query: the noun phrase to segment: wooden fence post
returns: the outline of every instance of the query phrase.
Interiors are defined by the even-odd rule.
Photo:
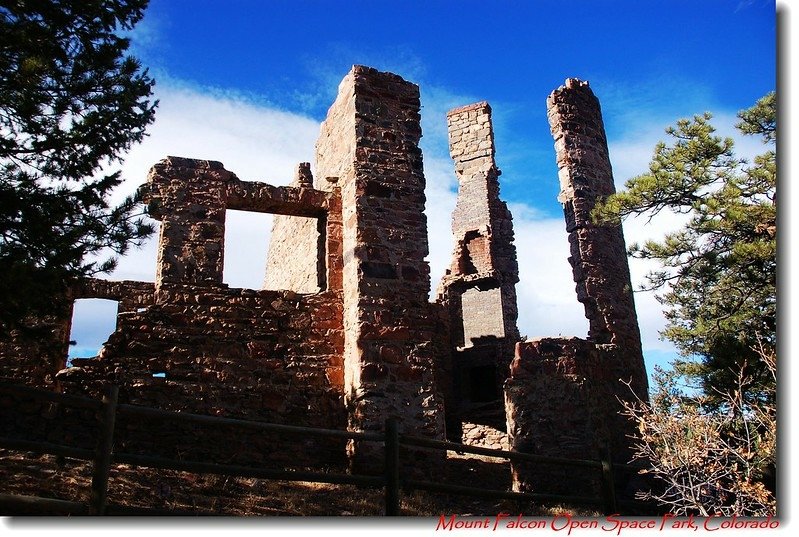
[[[391,417],[386,420],[385,427],[385,516],[396,516],[400,515],[399,481],[399,444],[398,423],[396,418]]]
[[[602,475],[602,490],[603,504],[605,515],[618,514],[613,473],[612,461],[609,446],[606,445],[604,450],[601,453]]]
[[[106,510],[108,482],[110,470],[110,464],[113,445],[116,412],[119,390],[118,386],[112,386],[108,395],[103,396],[103,405],[99,426],[99,436],[95,455],[92,482],[90,513],[94,515],[104,515]]]

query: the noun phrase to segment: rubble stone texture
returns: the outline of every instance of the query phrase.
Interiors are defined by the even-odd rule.
[[[619,389],[619,396],[628,400],[633,393],[642,400],[647,398],[648,384],[642,355],[641,342],[623,233],[621,226],[597,225],[592,222],[590,214],[598,199],[614,194],[615,189],[599,102],[586,82],[568,78],[565,86],[552,93],[548,100],[548,116],[555,143],[561,188],[559,199],[563,204],[571,253],[569,261],[572,266],[578,300],[584,305],[589,324],[588,340],[601,344],[615,344],[619,350],[619,359],[611,365],[615,376],[629,385]]]
[[[467,439],[475,437],[474,427],[479,424],[504,430],[505,422],[502,400],[502,389],[519,335],[517,325],[517,307],[515,285],[519,281],[511,213],[499,195],[499,177],[501,173],[496,164],[491,109],[485,101],[451,110],[447,115],[450,150],[459,184],[457,202],[452,218],[452,228],[455,247],[451,265],[439,286],[437,301],[445,307],[450,317],[452,357],[452,370],[448,378],[451,384],[442,390],[447,395],[448,421],[448,436],[460,439],[459,423],[465,419],[478,423],[469,425]],[[487,430],[480,433],[484,438],[499,438],[498,433]]]
[[[448,118],[450,149],[460,187],[452,224],[455,245],[452,262],[431,304],[423,171],[422,167],[419,88],[395,75],[356,65],[342,81],[316,142],[314,174],[309,163],[300,163],[289,187],[241,180],[219,162],[169,157],[154,165],[142,190],[150,215],[161,221],[155,282],[87,280],[74,288],[66,303],[82,298],[104,298],[118,301],[117,327],[94,359],[75,359],[71,368],[65,368],[71,311],[61,311],[39,321],[46,334],[36,341],[24,341],[20,334],[0,343],[0,379],[98,397],[111,384],[120,386],[120,402],[188,412],[357,431],[381,431],[388,417],[398,418],[400,432],[437,439],[447,437],[470,444],[569,457],[594,458],[608,445],[617,463],[629,460],[629,424],[620,416],[617,398],[646,397],[646,380],[621,228],[594,226],[589,214],[597,199],[614,192],[599,104],[586,83],[571,79],[548,98],[549,118],[554,136],[577,295],[591,324],[588,338],[541,338],[519,343],[515,284],[519,281],[511,214],[500,197],[490,107],[485,101],[450,111]],[[120,417],[115,440],[118,451],[209,461],[283,467],[347,464],[356,472],[380,472],[383,454],[378,444],[277,437],[220,428],[200,433],[192,426]],[[275,214],[263,290],[232,288],[223,283],[225,219],[228,209]],[[12,435],[33,431],[38,439],[92,447],[91,410],[67,411],[51,405],[31,405],[15,395],[0,400],[0,418]],[[571,493],[597,487],[596,475],[513,464],[515,489]],[[444,452],[403,450],[406,466],[428,475],[443,463]],[[42,414],[48,425],[31,426],[31,420]]]
[[[153,283],[124,281],[115,282],[96,279],[90,279],[72,288],[64,306],[54,300],[54,313],[44,319],[36,319],[33,324],[37,330],[32,336],[14,332],[9,339],[0,339],[0,382],[21,383],[36,387],[58,387],[54,374],[66,366],[68,351],[74,300],[86,298],[100,298],[118,301],[117,309],[119,313],[131,312],[140,307],[149,305],[152,301],[153,291]]]
[[[561,189],[559,200],[563,205],[571,252],[569,260],[572,265],[578,300],[584,305],[590,328],[587,341],[562,338],[520,343],[506,389],[506,408],[512,447],[521,451],[530,450],[540,454],[563,455],[565,450],[578,454],[582,446],[588,456],[596,456],[597,443],[605,443],[616,462],[625,463],[631,460],[630,436],[635,433],[633,423],[620,415],[621,405],[618,400],[647,400],[647,382],[622,230],[620,226],[595,225],[589,215],[599,199],[615,192],[605,133],[599,103],[586,82],[569,78],[565,84],[548,97],[548,116],[555,144]],[[514,465],[514,486],[522,490],[534,490],[553,484],[553,476],[533,468]],[[555,441],[556,427],[576,435],[573,443]]]
[[[434,379],[435,339],[442,329],[434,308],[428,301],[430,286],[429,267],[425,259],[428,252],[422,155],[417,143],[421,137],[419,87],[391,73],[382,73],[367,67],[356,66],[341,82],[337,98],[323,123],[316,149],[316,177],[336,177],[341,193],[343,212],[343,281],[345,396],[350,430],[380,430],[387,416],[398,416],[400,431],[440,438],[444,435],[443,407]],[[350,449],[357,466],[375,461],[377,445],[352,443]]]
[[[320,275],[325,273],[324,255],[325,247],[320,241],[325,237],[324,228],[324,219],[275,215],[273,220],[266,266],[266,274],[263,288],[277,290],[286,289],[301,293],[313,293],[321,291]],[[313,188],[313,177],[309,163],[299,163],[294,179],[289,186],[300,188]]]
[[[615,381],[604,363],[615,358],[615,345],[599,345],[576,337],[560,338],[538,338],[518,344],[505,390],[507,421],[512,450],[521,452],[577,459],[598,459],[610,442],[609,417],[618,410],[610,385]],[[575,490],[588,495],[600,493],[600,474],[598,470],[540,464],[511,462],[514,490],[520,492],[542,492],[556,494],[573,494]]]
[[[57,376],[66,391],[97,395],[110,383],[119,385],[121,402],[206,414],[335,428],[347,425],[343,402],[343,331],[340,287],[328,286],[319,293],[303,295],[290,291],[235,289],[222,283],[222,262],[224,254],[224,216],[227,209],[258,211],[317,219],[325,224],[325,237],[341,237],[340,199],[338,191],[324,192],[305,187],[276,187],[261,183],[241,181],[217,162],[170,157],[153,166],[143,191],[151,216],[161,219],[157,277],[155,284],[142,282],[104,283],[91,279],[78,296],[117,299],[120,303],[116,329],[94,359],[77,359]],[[128,451],[163,452],[167,447],[200,460],[253,461],[275,464],[301,463],[302,457],[286,454],[286,449],[257,435],[238,434],[229,438],[220,430],[196,438],[193,429],[154,423],[145,428],[138,421],[120,422],[118,442]],[[326,282],[340,282],[341,250],[332,245],[326,252]],[[331,460],[343,460],[344,444],[320,445],[309,451]]]
[[[281,187],[241,180],[219,162],[170,157],[154,165],[142,190],[150,215],[161,220],[156,281],[104,283],[91,279],[75,297],[113,298],[121,303],[116,328],[95,359],[75,359],[74,365],[57,375],[65,391],[98,395],[111,383],[119,385],[121,402],[199,413],[362,431],[382,431],[387,417],[397,417],[403,432],[435,438],[444,438],[443,403],[434,380],[434,358],[448,353],[447,322],[440,307],[428,302],[430,286],[422,161],[418,87],[392,74],[356,65],[340,86],[340,93],[323,124],[316,152],[317,190],[308,163],[301,163],[291,186]],[[270,249],[266,286],[281,286],[282,290],[233,289],[223,283],[225,212],[231,209],[277,214]],[[202,459],[251,456],[276,463],[280,450],[248,436],[218,443],[194,439],[190,430],[121,423],[119,445],[144,452],[168,445]],[[375,471],[383,464],[378,445],[349,445],[353,469]],[[434,459],[445,455],[420,451],[411,457]],[[219,454],[218,445],[225,445],[233,454]],[[62,359],[49,373],[65,365]],[[338,445],[341,458],[346,446]]]
[[[38,329],[33,337],[17,330],[12,331],[7,338],[0,339],[0,382],[4,382],[51,387],[55,385],[54,374],[66,365],[71,324],[72,307],[69,305],[56,307],[57,311],[45,318],[31,320],[30,324]]]

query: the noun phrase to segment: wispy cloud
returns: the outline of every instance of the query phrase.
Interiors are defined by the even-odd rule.
[[[148,170],[154,163],[168,155],[218,160],[244,180],[258,180],[280,185],[289,182],[297,162],[313,160],[313,147],[319,131],[319,122],[302,114],[289,113],[252,100],[235,92],[209,91],[184,84],[163,83],[157,88],[161,106],[149,137],[128,155],[123,169],[126,182],[121,191],[130,193],[144,181]],[[520,331],[530,336],[553,335],[587,335],[587,325],[582,306],[577,302],[568,257],[567,236],[562,218],[549,218],[530,203],[512,203],[521,281],[518,285]],[[449,265],[452,252],[451,214],[455,204],[457,186],[451,161],[446,153],[445,113],[451,107],[466,104],[473,99],[435,88],[423,96],[425,120],[425,168],[432,290]],[[268,216],[231,211],[227,220],[225,281],[234,286],[260,287],[264,274],[264,261],[270,226]],[[111,278],[153,281],[156,262],[156,237],[123,259]],[[657,334],[664,324],[659,304],[653,299],[636,296],[645,348],[667,350],[671,347],[659,341]],[[92,331],[100,318],[110,315],[89,309],[78,316],[88,322],[76,325],[72,335],[85,347],[99,346],[114,327]],[[628,224],[628,237],[639,237],[635,224]],[[633,268],[634,276],[640,281],[644,270]]]
[[[739,0],[734,10],[735,13],[745,10],[750,7],[757,4],[762,5],[767,5],[774,4],[774,0]]]
[[[367,65],[383,71],[402,73],[405,79],[418,83],[426,74],[426,65],[421,58],[410,46],[398,44],[388,48],[372,49],[354,46],[345,42],[331,42],[313,54],[306,54],[300,62],[298,79],[302,80],[301,85],[290,88],[271,87],[266,92],[278,102],[285,103],[288,107],[321,120],[336,96],[338,85],[353,65]]]
[[[647,127],[653,123],[660,123],[665,127],[677,118],[717,109],[717,101],[711,89],[700,81],[687,79],[670,70],[639,80],[598,78],[590,81],[593,90],[600,99],[604,118],[609,137],[613,137],[623,133],[633,135],[642,127]]]
[[[157,10],[150,5],[145,12],[144,16],[131,31],[125,33],[124,36],[130,39],[130,46],[129,50],[132,55],[142,60],[146,59],[146,64],[153,68],[159,68],[160,66],[158,58],[165,48],[170,46],[168,36],[171,24],[169,19],[160,15]]]
[[[256,104],[241,95],[221,91],[205,92],[185,85],[160,84],[155,95],[161,101],[156,121],[149,130],[149,136],[129,153],[123,165],[124,184],[115,194],[116,201],[132,193],[144,182],[151,166],[168,155],[220,161],[241,179],[262,181],[277,185],[288,184],[299,161],[313,161],[313,146],[319,131],[319,123],[309,118]],[[154,281],[157,237],[153,237],[144,246],[122,259],[112,278]],[[263,225],[255,222],[259,215],[238,215],[232,212],[229,237],[226,247],[230,252],[250,248],[254,244],[266,244],[263,233],[252,235]],[[232,283],[263,281],[263,265],[258,276],[246,275],[255,268],[234,265],[226,268],[226,280]]]
[[[689,118],[709,110],[713,116],[711,123],[716,129],[715,135],[724,138],[730,137],[735,142],[735,154],[751,161],[755,156],[764,152],[766,148],[758,137],[741,134],[734,126],[739,120],[737,114],[738,110],[710,109],[697,105],[691,109],[690,105],[682,107],[690,110],[690,112],[669,114],[661,110],[648,113],[643,105],[635,112],[620,113],[622,117],[616,117],[613,121],[619,124],[614,137],[609,134],[609,150],[617,189],[622,188],[627,180],[646,172],[653,156],[656,144],[661,141],[671,145],[672,139],[665,132],[667,127],[675,125],[678,119]],[[610,98],[610,102],[617,102]]]
[[[431,275],[431,293],[435,293],[439,281],[449,267],[454,246],[451,230],[451,216],[454,209],[457,197],[457,185],[451,161],[447,158],[437,157],[429,157],[425,155],[424,161],[425,175],[427,187],[425,192],[427,200],[425,213],[427,217],[429,248],[430,252],[427,259],[430,265]]]

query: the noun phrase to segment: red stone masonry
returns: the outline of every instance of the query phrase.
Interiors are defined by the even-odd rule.
[[[543,338],[519,343],[505,390],[507,420],[512,449],[521,452],[577,459],[597,459],[611,441],[611,426],[607,419],[614,411],[611,373],[602,363],[613,358],[614,346],[597,344],[575,337]],[[598,470],[573,467],[511,462],[514,491],[571,495],[579,491],[579,495],[600,494],[600,478]]]
[[[434,438],[444,438],[443,405],[434,380],[435,347],[431,344],[440,330],[433,307],[428,303],[430,282],[428,264],[425,260],[428,252],[422,155],[417,143],[421,137],[419,87],[395,75],[356,65],[340,84],[338,96],[322,126],[316,157],[316,178],[333,178],[341,189],[343,213],[343,267],[345,398],[351,430],[381,430],[387,417],[399,418],[401,431]],[[356,466],[371,466],[376,459],[377,446],[352,444],[351,450]]]
[[[401,431],[433,438],[444,438],[444,406],[435,381],[436,359],[446,352],[447,325],[439,307],[428,302],[430,284],[422,159],[418,87],[393,74],[356,65],[341,84],[339,95],[322,127],[316,153],[316,179],[307,163],[301,163],[292,186],[282,187],[241,180],[219,162],[170,157],[154,165],[142,190],[151,216],[162,221],[155,283],[87,281],[79,295],[119,299],[118,325],[95,359],[75,359],[75,366],[58,372],[57,378],[67,392],[99,394],[110,384],[120,385],[120,401],[204,414],[235,416],[278,422],[359,430],[381,430],[389,416],[399,419]],[[223,283],[225,215],[229,209],[272,213],[288,219],[278,225],[272,245],[284,247],[273,252],[269,270],[293,271],[293,262],[308,259],[309,289],[260,290],[231,288]],[[279,450],[254,438],[203,440],[185,430],[168,431],[153,425],[137,431],[134,423],[121,425],[119,441],[129,449],[177,449],[201,458],[254,457],[280,463],[302,461],[293,449]],[[68,314],[58,317],[36,384],[53,385],[52,375],[65,364]],[[376,446],[349,445],[355,467],[377,471],[383,461]],[[25,378],[24,356],[5,369],[11,378]],[[290,286],[298,278],[271,275],[271,285]],[[18,358],[25,350],[3,341],[0,350]],[[297,233],[297,217],[309,218],[306,232]],[[444,457],[413,452],[418,459]],[[292,241],[302,236],[306,243]]]
[[[74,359],[74,366],[58,373],[57,378],[65,391],[99,395],[109,383],[119,385],[121,402],[199,413],[335,428],[347,426],[343,398],[344,378],[341,276],[341,207],[339,189],[326,192],[307,187],[276,187],[262,183],[241,181],[219,162],[170,157],[154,165],[143,191],[152,216],[162,220],[156,283],[89,280],[74,290],[75,298],[99,297],[119,300],[118,325],[95,359]],[[289,290],[272,291],[231,288],[222,282],[225,210],[232,208],[314,218],[323,232],[321,292],[303,295]],[[170,449],[196,460],[254,460],[279,466],[303,463],[303,459],[273,440],[253,435],[226,439],[223,432],[196,438],[190,429],[165,429],[157,424],[121,423],[118,442],[128,450],[171,454]],[[311,449],[332,462],[344,462],[344,444],[333,445],[318,445]]]
[[[451,266],[439,285],[437,301],[445,307],[450,317],[452,354],[451,384],[443,389],[448,395],[448,436],[457,439],[459,422],[466,420],[503,429],[505,422],[502,404],[502,389],[519,335],[517,325],[517,303],[515,285],[519,281],[511,213],[500,198],[498,177],[501,173],[494,160],[495,150],[490,106],[484,101],[451,110],[447,115],[450,151],[458,180],[458,197],[452,217],[452,229],[455,245]]]
[[[168,158],[153,166],[148,177],[147,194],[148,211],[152,217],[161,220],[156,277],[157,284],[168,283],[180,283],[188,285],[208,285],[221,284],[223,276],[224,234],[227,182],[236,177],[217,162],[178,158]]]
[[[561,188],[559,199],[563,205],[571,252],[569,260],[573,270],[578,300],[584,305],[590,328],[587,340],[576,338],[541,338],[519,343],[505,390],[506,414],[512,449],[523,452],[574,458],[596,458],[607,449],[616,463],[625,464],[632,459],[632,438],[636,432],[634,423],[622,415],[622,401],[647,400],[647,381],[622,229],[618,226],[601,226],[593,223],[590,214],[598,200],[615,192],[605,133],[599,103],[586,82],[568,78],[565,84],[551,94],[547,100],[549,120],[555,143]],[[565,473],[535,465],[513,464],[513,477],[515,490],[551,493],[565,493],[599,487],[596,474],[571,471]],[[620,471],[616,476],[618,492],[629,498],[636,487],[634,476]]]
[[[563,205],[571,252],[570,262],[573,268],[578,300],[584,305],[589,324],[588,340],[598,343],[616,344],[622,352],[618,364],[612,364],[619,378],[629,383],[636,395],[644,400],[647,396],[647,382],[624,238],[621,226],[597,225],[592,222],[590,213],[599,199],[615,193],[615,189],[599,102],[586,82],[568,78],[565,85],[554,91],[547,100],[549,120],[555,143],[561,188],[559,199]],[[628,397],[623,389],[620,395]]]
[[[548,116],[554,138],[576,290],[591,325],[587,339],[557,337],[518,342],[516,284],[519,278],[511,214],[500,195],[490,106],[485,101],[454,109],[447,115],[450,149],[459,185],[452,225],[455,245],[451,264],[438,289],[436,303],[429,303],[430,277],[421,139],[419,87],[395,75],[356,65],[344,79],[319,133],[313,174],[310,163],[301,163],[290,187],[241,180],[217,161],[169,157],[153,165],[142,192],[152,217],[161,220],[156,282],[86,280],[73,288],[65,303],[92,297],[118,300],[117,327],[94,359],[77,359],[65,370],[71,306],[39,321],[42,338],[23,342],[19,334],[0,342],[0,380],[98,396],[112,384],[120,386],[120,401],[180,411],[358,431],[382,431],[387,418],[397,418],[401,432],[436,439],[452,439],[540,454],[592,458],[609,446],[616,463],[630,460],[632,424],[620,415],[620,400],[646,399],[647,382],[621,227],[594,225],[589,215],[597,200],[615,191],[599,103],[586,83],[572,78],[548,97]],[[348,463],[355,471],[382,472],[380,445],[336,440],[322,443],[219,429],[199,435],[192,427],[122,416],[114,440],[121,451],[212,461],[282,467]],[[228,209],[275,214],[264,290],[240,289],[223,284],[225,222]],[[37,438],[92,448],[87,416],[40,405],[33,407],[5,397],[0,408],[6,428],[22,435],[30,422],[45,413],[48,426],[35,425]],[[515,489],[568,493],[598,486],[593,476],[513,464]],[[444,453],[403,450],[408,467],[427,475],[443,464]]]

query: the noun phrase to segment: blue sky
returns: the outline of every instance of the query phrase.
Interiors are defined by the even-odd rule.
[[[586,78],[601,101],[617,184],[644,170],[656,142],[664,138],[663,129],[679,118],[711,110],[721,134],[731,135],[736,113],[776,87],[776,22],[774,1],[758,0],[628,0],[498,2],[262,1],[152,0],[145,17],[132,34],[132,51],[157,79],[156,97],[162,102],[147,140],[128,155],[123,171],[128,180],[120,195],[143,183],[148,168],[166,154],[219,160],[242,178],[286,185],[297,162],[313,160],[313,143],[342,77],[357,63],[396,73],[420,85],[421,92],[433,288],[448,262],[451,248],[448,226],[457,188],[447,152],[445,114],[448,109],[482,99],[492,104],[502,195],[513,210],[520,264],[520,331],[529,336],[587,334],[587,323],[574,294],[561,209],[555,198],[559,191],[552,140],[546,118],[545,97],[568,77]],[[225,280],[233,286],[256,287],[263,278],[263,260],[270,226],[268,216],[230,213],[228,219]],[[113,304],[78,303],[72,338],[79,342],[73,354],[91,355],[113,329]],[[675,356],[673,346],[657,338],[665,323],[653,295],[636,295],[647,364],[664,363]],[[153,280],[155,264],[154,241],[125,259],[111,278]],[[650,226],[636,220],[624,224],[628,242],[657,236],[680,220],[666,215]],[[741,140],[740,151],[751,156],[762,149],[756,140]],[[636,283],[654,266],[633,262],[631,269]]]
[[[469,0],[456,2],[310,1],[281,2],[234,0],[221,9],[219,2],[190,0],[153,0],[141,27],[142,40],[135,41],[137,53],[156,75],[203,87],[236,91],[262,104],[304,114],[321,122],[335,95],[338,82],[356,62],[395,72],[419,84],[427,99],[450,100],[453,106],[464,101],[488,99],[496,110],[497,145],[507,174],[503,193],[509,201],[535,201],[536,206],[552,215],[559,214],[556,183],[551,181],[553,165],[543,101],[567,76],[588,79],[603,102],[609,137],[624,136],[644,118],[667,125],[673,119],[707,110],[735,112],[775,87],[775,5],[767,0],[576,1],[490,2]]]

